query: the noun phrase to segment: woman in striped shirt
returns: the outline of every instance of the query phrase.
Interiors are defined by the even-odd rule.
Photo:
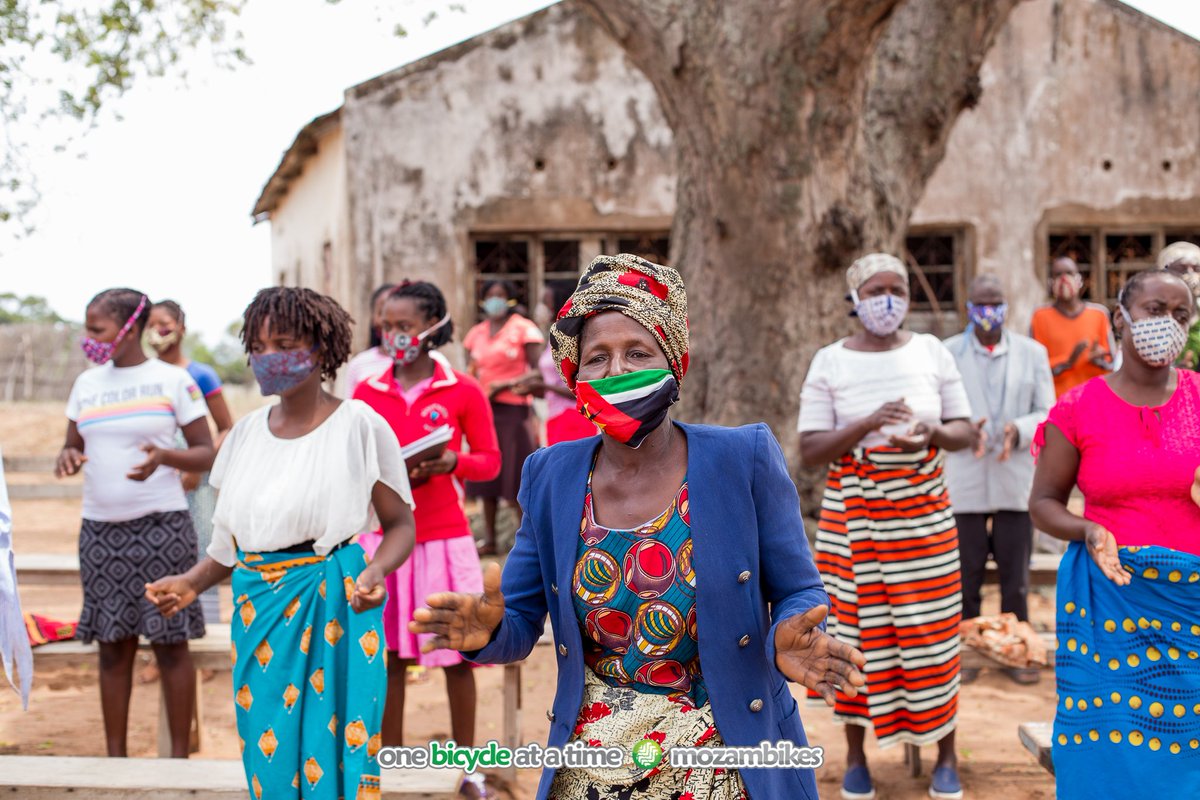
[[[841,795],[849,800],[868,800],[875,796],[863,749],[866,727],[871,724],[881,745],[938,743],[939,751],[929,795],[935,798],[961,798],[954,744],[958,684],[961,589],[956,527],[943,479],[943,451],[977,446],[979,431],[969,422],[970,406],[953,357],[934,336],[900,330],[909,302],[907,269],[895,256],[874,253],[856,260],[847,273],[850,298],[862,327],[856,334],[823,348],[814,357],[802,391],[799,426],[801,459],[806,466],[830,465],[816,544],[817,561],[832,602],[828,632],[866,653],[866,691],[854,698],[838,693],[834,720],[847,725],[848,764]]]

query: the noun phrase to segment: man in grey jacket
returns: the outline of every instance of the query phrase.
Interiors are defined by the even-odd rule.
[[[1027,505],[1035,466],[1029,449],[1036,430],[1055,401],[1054,384],[1046,348],[1030,338],[1004,328],[1007,307],[1003,285],[995,275],[985,274],[976,277],[970,288],[968,308],[969,326],[966,332],[949,338],[945,343],[957,362],[976,419],[985,418],[985,436],[974,452],[967,450],[946,454],[946,481],[958,526],[963,588],[963,619],[969,619],[980,614],[980,592],[989,555],[995,558],[1000,574],[1002,612],[1013,612],[1019,620],[1028,620],[1027,597],[1033,533]],[[1022,684],[1037,681],[1037,670],[1012,670],[1009,675]]]

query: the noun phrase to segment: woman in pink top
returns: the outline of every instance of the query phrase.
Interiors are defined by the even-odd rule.
[[[1111,375],[1095,378],[1063,395],[1034,439],[1040,453],[1029,507],[1034,522],[1042,530],[1071,542],[1058,571],[1056,677],[1059,693],[1052,751],[1060,800],[1098,796],[1120,785],[1125,797],[1200,797],[1200,556],[1200,507],[1195,499],[1200,461],[1200,375],[1172,367],[1182,348],[1195,310],[1190,291],[1182,279],[1163,270],[1136,274],[1121,292],[1113,325],[1124,356],[1122,367]],[[1085,497],[1083,517],[1068,511],[1067,499],[1076,483]],[[1128,780],[1135,770],[1147,780]]]
[[[487,318],[470,329],[462,344],[468,355],[468,370],[483,386],[490,400],[502,459],[502,467],[498,477],[491,481],[466,483],[467,496],[484,500],[485,540],[478,551],[484,555],[496,554],[496,519],[499,499],[510,501],[520,524],[521,510],[516,502],[522,466],[535,447],[530,421],[531,396],[512,391],[535,372],[545,338],[533,322],[514,311],[517,304],[515,287],[506,281],[492,281],[485,285],[481,306]]]

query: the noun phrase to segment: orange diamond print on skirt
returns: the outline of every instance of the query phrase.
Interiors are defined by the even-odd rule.
[[[264,639],[255,649],[254,654],[265,672],[273,656],[273,651],[268,641]]]
[[[312,627],[311,625],[306,627],[302,634],[299,648],[304,654],[308,654],[311,640]]]
[[[324,773],[315,758],[311,757],[304,763],[304,772],[306,780],[309,784],[310,788],[314,788],[320,780]]]
[[[239,735],[239,750],[240,754],[244,754],[245,748],[245,741]]]
[[[252,694],[248,685],[243,685],[236,694],[235,701],[243,710],[248,712],[252,706],[253,700]]]
[[[236,667],[237,659],[237,650],[236,643],[231,642],[231,662],[234,667]]]
[[[295,704],[300,696],[300,690],[294,684],[289,683],[282,696],[284,701],[284,705],[289,714],[291,713]]]
[[[343,634],[343,630],[340,624],[336,619],[332,619],[326,624],[324,632],[324,638],[330,647],[335,647]]]
[[[358,749],[367,742],[369,737],[365,726],[361,719],[351,722],[346,726],[345,735],[346,742],[352,752]]]
[[[369,758],[374,758],[382,747],[381,733],[377,733],[371,736],[367,744],[367,750]]]
[[[250,563],[255,563],[264,560],[262,555],[251,553],[247,553],[243,559],[243,563],[249,564]]]
[[[316,692],[323,693],[324,689],[324,672],[323,668],[319,668],[311,674],[309,681]]]
[[[277,583],[280,579],[286,575],[287,571],[286,569],[272,569],[268,568],[263,570],[260,574],[263,581],[273,584]]]
[[[355,800],[381,800],[380,778],[377,776],[361,776],[360,783],[356,795]]]
[[[336,737],[337,736],[338,722],[337,714],[333,714],[330,719],[329,723],[327,727],[331,734]]]
[[[252,776],[251,786],[256,800],[261,800],[262,794],[262,787],[257,775]]]
[[[372,663],[379,650],[380,640],[379,633],[372,629],[363,634],[359,639],[359,643],[368,661]]]
[[[239,611],[239,615],[245,629],[249,628],[256,616],[256,612],[252,603],[247,599],[242,605]]]
[[[322,580],[318,587],[318,591],[322,599],[326,599],[326,580],[322,578]]]
[[[301,605],[300,597],[296,597],[289,603],[284,612],[284,616],[288,625],[300,609]]]
[[[292,787],[298,789],[300,786],[300,781],[299,770],[294,775],[292,783]]]
[[[350,602],[354,593],[355,587],[355,582],[350,576],[346,576],[343,581],[344,589],[347,602]]]
[[[258,747],[269,762],[272,758],[278,746],[278,741],[274,733],[272,728],[268,727],[260,737],[258,741]]]

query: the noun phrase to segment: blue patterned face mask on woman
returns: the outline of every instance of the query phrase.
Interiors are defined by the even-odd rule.
[[[250,355],[250,365],[260,386],[261,393],[265,396],[281,394],[305,381],[317,367],[314,349],[300,349]]]
[[[1161,367],[1173,364],[1182,352],[1187,340],[1187,330],[1171,316],[1152,316],[1133,321],[1128,311],[1124,306],[1120,306],[1121,313],[1129,326],[1135,350],[1140,358],[1148,365],[1154,367]]]
[[[908,307],[908,298],[887,294],[860,299],[856,291],[852,291],[851,296],[856,315],[868,332],[880,337],[888,336],[897,331],[907,315]]]

